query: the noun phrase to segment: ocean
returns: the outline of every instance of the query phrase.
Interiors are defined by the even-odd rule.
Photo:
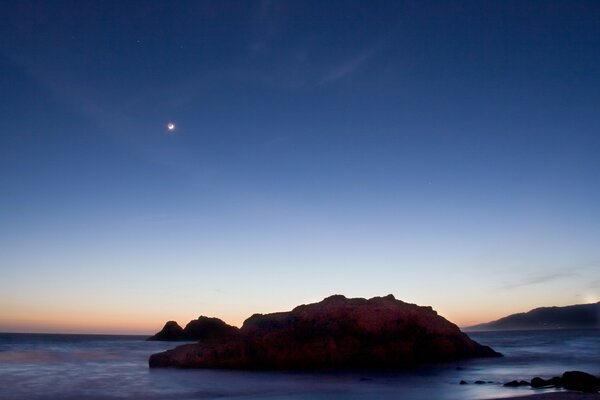
[[[149,369],[147,361],[150,354],[174,347],[178,343],[160,342],[148,342],[141,336],[70,335],[54,334],[0,334],[0,400],[71,399],[206,399],[229,398],[260,399],[434,399],[463,400],[513,396],[539,392],[530,388],[504,388],[502,383],[515,379],[530,379],[534,376],[550,377],[561,374],[566,370],[581,370],[600,375],[600,330],[566,330],[553,331],[482,332],[468,334],[475,340],[505,354],[504,358],[464,360],[459,362],[413,369],[408,371],[380,372],[367,371],[324,373]],[[466,385],[458,384],[462,380],[468,381]],[[474,384],[483,380],[486,384]]]

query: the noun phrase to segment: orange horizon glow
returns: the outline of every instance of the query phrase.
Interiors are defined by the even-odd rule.
[[[25,317],[14,314],[0,317],[0,332],[29,333],[96,334],[152,335],[160,330],[167,321],[175,320],[182,328],[190,321],[201,315],[216,317],[233,326],[241,327],[244,321],[253,314],[229,311],[217,312],[217,311],[200,313],[178,312],[171,313],[163,311],[155,313],[148,311],[136,313],[90,313],[72,312],[64,313],[47,311],[43,316],[30,315]],[[525,312],[537,307],[522,307],[514,306],[509,308],[481,311],[472,311],[449,309],[442,307],[434,308],[440,315],[461,328],[492,321],[519,312]],[[261,313],[267,313],[291,310],[291,308],[271,307],[271,310],[261,310]]]

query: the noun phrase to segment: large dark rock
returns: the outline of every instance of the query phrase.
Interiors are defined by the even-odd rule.
[[[420,363],[448,361],[473,357],[496,357],[500,354],[473,341],[456,326],[437,314],[431,307],[422,307],[397,300],[391,295],[369,299],[353,298],[353,300],[337,294],[317,303],[298,306],[291,311],[263,315],[256,314],[246,320],[238,334],[192,345],[184,345],[168,351],[152,355],[149,361],[150,367],[265,369],[319,369],[396,368]]]
[[[579,371],[568,371],[563,374],[562,379],[562,385],[565,389],[593,393],[597,393],[600,389],[600,379],[588,373]]]
[[[171,341],[212,341],[226,339],[236,336],[239,332],[238,328],[227,324],[223,321],[217,318],[202,316],[201,315],[198,319],[190,321],[185,328],[181,328],[175,321],[171,321],[167,322],[161,331],[147,340]]]

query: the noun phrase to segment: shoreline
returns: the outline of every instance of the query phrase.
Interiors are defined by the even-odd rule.
[[[600,400],[600,393],[586,393],[567,391],[563,392],[558,392],[544,393],[532,394],[520,396],[507,397],[484,399],[479,400]]]

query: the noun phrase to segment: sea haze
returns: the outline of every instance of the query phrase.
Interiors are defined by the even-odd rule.
[[[472,338],[503,353],[503,358],[470,360],[430,367],[386,373],[366,371],[335,373],[263,372],[200,370],[148,369],[147,361],[150,354],[173,347],[173,342],[148,342],[141,336],[66,335],[24,334],[0,334],[0,397],[7,400],[44,399],[207,399],[229,397],[256,399],[303,399],[307,398],[352,399],[480,399],[532,393],[530,388],[503,388],[502,383],[515,379],[530,379],[534,375],[549,377],[574,369],[600,374],[600,330],[558,330],[552,331],[479,332],[469,334]],[[459,385],[460,380],[468,381],[469,385]],[[473,384],[478,380],[494,383]]]

